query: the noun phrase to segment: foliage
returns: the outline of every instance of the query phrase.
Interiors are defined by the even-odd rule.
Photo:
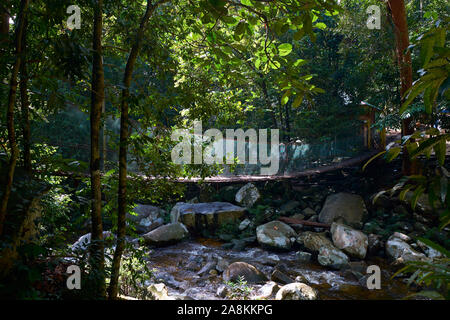
[[[149,297],[146,284],[153,276],[152,270],[147,267],[148,252],[142,248],[136,248],[132,246],[128,246],[128,250],[124,254],[121,264],[120,279],[120,293],[127,296],[132,296],[139,299],[145,299]]]
[[[230,290],[230,291],[227,295],[230,299],[241,300],[248,300],[253,290],[253,288],[249,286],[245,280],[244,276],[239,276],[238,280],[235,282],[231,281],[225,282],[225,284]]]
[[[414,261],[408,262],[406,266],[397,271],[392,277],[392,278],[402,273],[412,273],[408,281],[409,286],[414,282],[420,285],[432,286],[444,293],[446,299],[450,299],[450,252],[437,244],[425,238],[418,238],[422,242],[441,253],[442,257],[433,259],[432,261]]]

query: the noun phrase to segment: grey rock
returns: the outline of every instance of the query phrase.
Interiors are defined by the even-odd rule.
[[[351,228],[342,224],[337,223],[333,221],[331,228],[332,239],[335,246],[351,256],[362,259],[364,259],[366,255],[368,246],[368,238],[365,234],[360,231]]]
[[[412,261],[422,261],[426,260],[426,256],[424,254],[420,253],[415,250],[405,241],[393,235],[386,241],[386,253],[389,258],[393,259],[396,263],[401,264]]]
[[[282,284],[287,284],[295,282],[293,279],[292,279],[287,275],[281,271],[277,269],[276,269],[272,272],[271,276],[271,280]]]
[[[293,211],[295,209],[300,206],[300,202],[292,200],[289,201],[281,206],[280,208],[280,212],[283,213],[289,213]]]
[[[312,254],[307,252],[298,251],[297,253],[296,251],[296,256],[299,261],[304,262],[310,262],[311,260]]]
[[[240,223],[238,228],[239,228],[240,231],[243,231],[244,230],[251,225],[251,221],[250,219],[246,219],[244,220]]]
[[[362,228],[364,220],[367,215],[367,210],[364,201],[361,196],[348,193],[336,193],[327,197],[324,205],[319,215],[319,221],[323,223],[330,224],[333,222],[342,222],[345,224],[358,229]]]
[[[225,285],[220,285],[217,290],[216,293],[217,296],[221,298],[225,298],[227,296],[229,292],[229,288]]]
[[[340,269],[347,265],[349,260],[347,256],[341,251],[333,246],[325,246],[320,248],[318,256],[318,261],[321,265],[335,269]]]
[[[303,283],[290,283],[280,288],[276,295],[276,300],[315,300],[318,298],[318,294],[316,290],[307,285]]]
[[[333,246],[332,242],[328,239],[326,238],[324,234],[320,233],[316,233],[308,231],[306,231],[301,233],[297,239],[297,241],[300,245],[304,247],[309,251],[313,253],[318,253],[321,247],[328,246]]]
[[[224,281],[231,281],[236,282],[241,276],[249,283],[263,283],[267,281],[267,277],[260,271],[252,265],[245,262],[234,262],[228,266],[228,268],[224,271],[223,276]]]
[[[171,300],[168,295],[168,291],[164,283],[157,283],[157,284],[153,284],[148,287],[147,289],[152,300]]]
[[[238,221],[244,214],[245,208],[233,205],[234,204],[223,202],[197,203],[184,203],[180,202],[173,207],[171,213],[171,221],[172,223],[180,221],[190,229],[193,229],[199,232],[205,230],[217,230],[222,225],[226,223]]]
[[[259,200],[261,196],[258,190],[252,183],[249,183],[244,186],[236,193],[235,200],[237,203],[247,208],[251,207]]]
[[[277,293],[280,288],[280,286],[276,283],[273,281],[269,281],[263,286],[259,289],[257,293],[258,295],[257,297],[260,299],[267,299],[271,297],[275,294]]]
[[[176,242],[180,241],[188,237],[189,233],[187,229],[183,224],[179,223],[173,223],[164,225],[148,233],[143,235],[143,237],[146,243],[151,245],[162,246],[172,244]]]
[[[135,224],[136,232],[140,234],[149,232],[155,229],[160,226],[164,223],[163,217],[166,211],[156,206],[140,204],[136,204],[138,205],[131,211],[134,213],[127,213],[127,219],[131,220]]]
[[[308,207],[309,208],[304,209],[302,212],[304,216],[309,217],[316,215],[316,211],[315,211],[312,209]]]
[[[227,260],[221,257],[218,257],[217,260],[216,270],[220,272],[224,272],[226,269],[230,264]]]
[[[257,236],[258,241],[262,246],[274,249],[278,249],[287,250],[291,249],[293,243],[291,240],[292,237],[296,238],[297,234],[291,227],[284,223],[279,221],[273,221],[262,225],[258,226],[256,230]]]

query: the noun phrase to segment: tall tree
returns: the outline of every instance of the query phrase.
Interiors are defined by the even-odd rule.
[[[404,0],[388,0],[387,5],[391,15],[394,26],[394,30],[396,42],[396,52],[400,76],[401,87],[400,90],[401,100],[403,104],[406,92],[412,87],[412,71],[411,54],[408,49],[409,45],[409,39],[406,10]],[[405,175],[411,175],[417,170],[416,165],[416,161],[411,161],[405,147],[403,153],[403,159],[402,170]],[[402,136],[410,135],[414,132],[414,128],[412,125],[412,117],[407,117],[402,120]]]
[[[149,20],[156,8],[168,0],[162,0],[158,1],[154,4],[148,0],[145,13],[142,18],[136,34],[135,40],[128,57],[123,79],[123,86],[121,98],[120,138],[119,161],[119,177],[118,200],[117,244],[113,260],[112,271],[110,285],[108,289],[110,299],[116,299],[118,294],[118,284],[120,269],[120,264],[125,245],[126,225],[127,189],[127,154],[129,130],[128,131],[129,111],[129,106],[128,102],[130,95],[130,87],[132,79],[133,70],[139,53],[145,30]]]
[[[92,271],[96,274],[94,293],[97,297],[104,298],[106,294],[104,264],[104,249],[103,236],[101,190],[100,159],[100,147],[99,143],[102,108],[104,97],[104,75],[102,55],[102,35],[103,19],[102,15],[103,7],[103,0],[97,0],[94,4],[93,50],[91,97],[90,124],[91,142],[90,169],[92,202],[91,211],[91,221],[92,225],[90,255],[90,260]]]
[[[29,0],[21,0],[20,5],[15,34],[15,61],[12,70],[9,85],[9,92],[7,106],[7,112],[6,116],[7,120],[8,138],[11,153],[9,163],[5,186],[2,197],[0,207],[0,237],[3,232],[5,218],[7,213],[7,208],[12,186],[17,159],[19,154],[19,150],[17,144],[14,125],[14,108],[16,100],[17,83],[17,79],[22,59],[22,37],[25,27],[25,20],[29,5]]]

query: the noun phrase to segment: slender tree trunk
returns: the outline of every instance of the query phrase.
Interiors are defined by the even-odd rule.
[[[101,171],[103,171],[105,170],[106,158],[106,151],[107,153],[106,144],[106,124],[105,105],[105,101],[104,99],[102,106],[102,114],[104,118],[104,120],[102,128],[102,147],[101,166]]]
[[[263,75],[259,73],[257,74],[260,76],[261,82],[261,88],[263,93],[264,99],[266,106],[267,110],[272,110],[270,111],[274,128],[276,128],[278,127],[275,110],[273,110],[271,105],[268,93],[266,80],[265,80]]]
[[[108,290],[110,299],[116,299],[118,295],[119,287],[118,283],[120,271],[121,258],[125,247],[126,223],[127,191],[127,155],[128,137],[129,133],[128,126],[129,118],[128,114],[129,108],[128,101],[130,94],[129,90],[131,83],[133,70],[138,56],[145,29],[151,16],[158,5],[164,2],[163,0],[153,4],[148,0],[145,14],[142,18],[138,29],[135,40],[128,57],[123,80],[124,87],[122,91],[121,104],[120,135],[119,164],[119,178],[118,199],[117,244],[113,259],[112,272],[110,284]]]
[[[22,127],[23,143],[23,149],[24,167],[27,173],[31,174],[32,169],[31,160],[31,136],[29,116],[29,101],[27,85],[28,83],[28,77],[26,61],[27,43],[26,39],[27,35],[28,19],[25,19],[24,26],[25,24],[25,29],[22,35],[22,43],[23,59],[21,63],[20,70],[20,84],[21,106],[22,119],[21,123]]]
[[[3,234],[4,222],[6,217],[9,198],[11,191],[16,164],[19,152],[16,139],[14,124],[14,108],[16,99],[17,83],[17,78],[21,63],[22,57],[21,58],[22,50],[22,34],[24,31],[24,23],[29,4],[29,0],[21,0],[19,17],[18,18],[18,22],[15,33],[15,62],[12,70],[9,87],[9,92],[7,108],[7,122],[8,138],[11,151],[10,161],[9,163],[5,185],[0,205],[0,236]]]
[[[91,127],[91,149],[90,164],[91,184],[92,202],[91,215],[92,229],[91,234],[90,261],[92,270],[95,274],[95,282],[94,295],[100,298],[104,298],[106,293],[105,284],[104,251],[102,217],[101,213],[102,209],[101,196],[100,163],[100,154],[99,137],[102,107],[104,99],[104,74],[102,58],[102,18],[103,0],[98,0],[94,5],[94,19],[93,42],[93,62],[92,71],[90,125]]]
[[[412,73],[411,52],[406,50],[409,46],[409,40],[406,10],[404,0],[388,0],[388,10],[390,11],[394,27],[396,43],[396,52],[400,75],[401,87],[400,91],[402,103],[404,100],[405,93],[412,85]],[[411,160],[405,147],[403,153],[403,157],[402,170],[405,175],[409,175],[414,174],[417,169],[416,161],[411,161]],[[409,117],[402,120],[402,136],[411,135],[414,131],[414,127],[412,127],[412,118]]]
[[[290,125],[290,121],[289,108],[287,103],[285,106],[285,119],[286,125],[285,123],[286,131],[286,138],[285,136],[286,142],[288,142],[290,141],[290,132],[291,130]]]

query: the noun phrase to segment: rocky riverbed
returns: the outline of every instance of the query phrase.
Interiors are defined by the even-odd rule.
[[[280,287],[284,286],[288,281],[306,284],[316,290],[318,299],[400,299],[412,292],[403,281],[397,280],[393,281],[389,279],[394,270],[381,259],[375,259],[359,263],[352,263],[347,270],[331,270],[312,261],[303,261],[297,252],[276,253],[256,247],[251,247],[241,251],[236,251],[220,248],[224,243],[203,239],[198,239],[194,241],[185,241],[168,247],[153,249],[150,254],[149,265],[154,271],[154,283],[164,283],[168,291],[168,296],[189,299],[227,299],[227,289],[220,291],[224,285],[224,280],[219,270],[225,271],[228,266],[234,262],[244,262],[252,265],[260,271],[268,279],[263,283],[250,283],[246,285],[253,290],[246,298],[253,299],[274,299],[276,295],[276,288],[268,295],[266,290],[261,290],[264,284],[274,282]],[[381,269],[381,290],[367,290],[364,274],[369,264],[379,265]],[[278,275],[275,271],[286,276],[287,280]]]
[[[214,193],[220,196],[210,200],[201,193],[189,201],[176,203],[169,212],[158,207],[140,203],[128,217],[129,223],[134,225],[138,237],[129,237],[129,242],[149,253],[146,264],[152,271],[152,277],[143,284],[152,299],[284,299],[310,300],[321,299],[400,299],[429,288],[406,285],[408,274],[391,279],[395,272],[410,261],[432,262],[443,257],[440,253],[417,239],[424,235],[448,247],[448,228],[438,232],[434,227],[439,211],[429,205],[425,196],[418,199],[414,210],[409,206],[407,193],[405,201],[398,198],[398,190],[388,189],[381,192],[359,185],[350,189],[343,184],[336,186],[313,185],[309,187],[292,188],[289,193],[282,188],[280,193],[264,185],[259,186],[249,183],[238,186],[226,186]],[[72,247],[78,251],[90,237],[84,236]]]

